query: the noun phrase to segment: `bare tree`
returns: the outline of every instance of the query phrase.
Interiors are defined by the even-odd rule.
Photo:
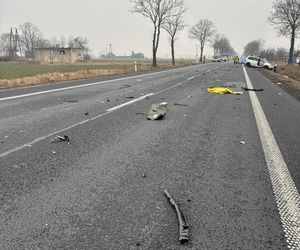
[[[197,40],[200,44],[200,61],[202,64],[203,60],[203,53],[206,43],[212,41],[213,37],[216,32],[215,26],[214,26],[213,22],[207,19],[201,19],[198,23],[192,26],[189,31],[189,34],[191,38]]]
[[[24,24],[20,25],[21,33],[22,33],[21,36],[20,40],[22,44],[25,49],[25,55],[27,55],[29,57],[34,57],[35,53],[36,41],[42,37],[42,33],[40,29],[36,26],[33,24],[29,22],[25,22]]]
[[[185,7],[184,2],[180,2],[183,3],[175,9],[173,11],[173,16],[169,17],[165,22],[162,27],[168,34],[169,36],[169,41],[171,46],[172,64],[174,67],[175,65],[175,47],[176,35],[178,31],[183,30],[185,26],[184,22],[183,17],[186,12],[186,8]]]
[[[75,48],[79,48],[88,49],[88,42],[87,38],[85,38],[78,36],[79,37],[75,37],[73,40],[73,47]]]
[[[183,5],[183,0],[130,0],[134,5],[132,12],[140,14],[151,21],[153,25],[152,53],[153,55],[152,66],[155,67],[157,66],[157,59],[156,59],[159,43],[161,29],[162,27],[168,19],[174,16],[173,10],[178,8]]]
[[[213,43],[212,41],[212,46],[214,50],[214,54],[217,55],[225,55],[223,54],[230,55],[235,54],[235,52],[230,43],[229,39],[223,35],[217,34],[215,37]]]
[[[10,47],[10,34],[8,33],[3,33],[2,35],[1,33],[0,40],[0,55],[7,56],[9,55]]]
[[[276,53],[276,60],[285,61],[285,56],[286,58],[287,52],[288,52],[286,48],[280,47],[281,48],[277,48]]]
[[[61,37],[60,35],[60,46],[64,48],[66,45],[66,38],[63,34]]]
[[[289,64],[293,63],[294,48],[296,35],[300,30],[300,0],[276,0],[273,4],[273,11],[268,19],[271,25],[275,26],[275,28],[280,36],[285,36],[290,37],[291,41],[290,41]]]
[[[262,39],[257,39],[259,40],[255,40],[250,42],[245,46],[244,50],[244,54],[245,56],[252,55],[256,55],[256,56],[260,55],[261,52],[264,45],[264,40]]]

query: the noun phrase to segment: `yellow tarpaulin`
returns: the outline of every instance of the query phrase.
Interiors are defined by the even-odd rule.
[[[207,88],[207,91],[213,94],[231,94],[238,95],[242,93],[238,92],[232,90],[228,88],[214,87],[211,87]]]

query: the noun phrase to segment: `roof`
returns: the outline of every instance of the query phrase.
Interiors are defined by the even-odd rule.
[[[63,47],[47,47],[45,48],[35,48],[35,50],[82,50],[85,48],[77,48]]]

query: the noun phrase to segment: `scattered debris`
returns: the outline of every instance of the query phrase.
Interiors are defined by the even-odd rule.
[[[84,115],[89,115],[89,112],[85,112]]]
[[[175,103],[173,104],[176,106],[189,106],[187,104]]]
[[[257,89],[253,88],[241,87],[244,91],[262,91],[265,89]]]
[[[210,93],[215,94],[229,94],[240,95],[243,93],[241,92],[237,92],[232,90],[228,88],[214,87],[209,87],[208,89],[207,87],[207,91]]]
[[[130,99],[134,99],[134,96],[126,96],[123,98]]]
[[[52,154],[56,154],[56,151],[52,151]]]
[[[167,102],[163,102],[161,103],[152,105],[147,117],[148,120],[157,120],[161,119],[165,116],[167,111],[167,107],[168,103]]]
[[[243,145],[247,143],[246,142],[241,140],[240,143],[241,144]]]
[[[70,139],[68,135],[64,135],[62,136],[58,135],[56,136],[51,140],[49,141],[52,143],[60,142],[65,141],[67,141],[69,145],[70,143]]]
[[[147,175],[143,173],[142,176],[143,177],[145,178],[146,176]]]
[[[107,102],[110,102],[109,98],[107,97],[106,101],[107,99]]]
[[[168,200],[174,208],[176,211],[178,221],[179,225],[179,243],[182,244],[186,243],[189,241],[188,234],[188,229],[189,227],[187,222],[182,212],[176,203],[172,198],[166,189],[164,192]]]

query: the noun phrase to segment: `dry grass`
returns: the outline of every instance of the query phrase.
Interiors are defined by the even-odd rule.
[[[300,81],[295,80],[295,79],[299,79],[300,80],[299,76],[298,78],[300,68],[299,66],[289,65],[279,65],[281,66],[278,66],[277,74],[272,71],[267,70],[263,69],[259,69],[261,73],[262,73],[273,82],[300,101]],[[282,75],[288,76],[290,77],[285,77]]]
[[[288,76],[288,77],[298,81],[300,81],[300,67],[297,65],[278,65],[277,70],[277,71],[279,74]]]
[[[130,73],[134,72],[134,67],[133,62],[96,62],[90,65],[91,67],[87,69],[74,71],[70,71],[70,67],[73,70],[74,65],[54,65],[56,67],[58,67],[61,72],[45,72],[37,73],[41,71],[37,71],[28,76],[22,77],[11,77],[7,79],[0,79],[0,89],[16,88],[43,84],[48,83],[54,83],[66,81],[100,77],[113,75]],[[138,65],[138,71],[147,71],[152,69],[150,62],[143,62]],[[159,65],[158,69],[163,69],[172,67],[170,63],[165,62]],[[23,70],[28,67],[35,67],[35,65],[24,65],[26,66],[20,64]],[[191,63],[186,62],[179,65],[181,66],[187,65]],[[52,71],[52,65],[48,65],[49,69]],[[103,68],[95,69],[95,67],[99,67],[100,64],[100,67],[106,66]],[[13,66],[16,67],[12,63],[9,67]],[[78,67],[78,65],[75,66]],[[18,76],[18,74],[15,75]]]

